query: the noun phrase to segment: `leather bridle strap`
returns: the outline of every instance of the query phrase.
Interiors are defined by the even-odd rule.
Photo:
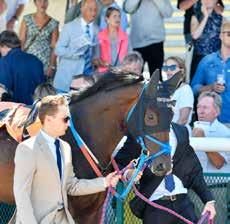
[[[75,128],[71,117],[70,119],[70,128],[74,138],[81,151],[89,163],[95,173],[98,177],[102,177],[103,176],[102,173],[98,167],[99,165],[99,161],[97,159],[90,150],[83,140],[77,132]]]

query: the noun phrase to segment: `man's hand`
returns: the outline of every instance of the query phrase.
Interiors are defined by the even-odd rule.
[[[192,136],[195,137],[205,137],[204,130],[200,128],[194,128],[192,131]]]
[[[106,185],[107,187],[112,186],[112,187],[116,187],[116,186],[118,182],[121,177],[121,176],[117,174],[117,171],[116,171],[114,172],[113,172],[109,174],[105,177]]]
[[[132,177],[135,171],[135,169],[127,169],[125,173],[126,176],[125,177],[126,180],[130,180]],[[141,178],[143,174],[143,173],[141,170],[137,175],[135,179],[135,182],[138,182]]]
[[[216,212],[214,204],[216,202],[207,202],[205,205],[204,209],[203,210],[202,214],[203,216],[206,212],[210,212],[210,217],[208,217],[212,220],[213,220],[216,214]]]
[[[11,18],[7,23],[7,30],[13,30],[15,25],[16,19],[15,18]]]
[[[218,169],[221,169],[225,163],[226,162],[224,157],[220,154],[216,152],[206,152],[207,155],[209,160],[212,164],[214,166]]]
[[[213,88],[214,91],[218,93],[221,93],[225,91],[225,85],[220,84],[218,83],[214,83]]]

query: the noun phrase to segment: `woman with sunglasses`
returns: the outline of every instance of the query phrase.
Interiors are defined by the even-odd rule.
[[[186,69],[184,61],[180,58],[175,56],[172,56],[167,58],[164,62],[162,69],[162,78],[163,80],[172,78],[174,74],[175,74],[180,71],[182,75],[182,81],[175,92],[174,91],[173,97],[172,99],[176,101],[176,103],[174,109],[174,115],[172,121],[173,122],[184,125],[188,128],[190,135],[191,133],[191,128],[189,125],[190,121],[191,123],[194,100],[194,98],[193,93],[191,87],[187,84],[185,82],[186,73]]]

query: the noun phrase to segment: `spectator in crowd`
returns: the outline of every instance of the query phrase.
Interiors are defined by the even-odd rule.
[[[220,113],[221,109],[221,97],[215,92],[211,92],[208,91],[201,93],[198,99],[197,110],[198,117],[198,121],[194,123],[193,136],[196,137],[223,137],[230,138],[230,129],[220,122],[219,122],[217,118]],[[203,167],[204,172],[229,172],[230,166],[230,152],[197,152],[199,158]],[[219,151],[222,149],[217,149]]]
[[[141,76],[143,65],[143,60],[139,52],[132,52],[125,56],[125,57],[121,65],[111,68],[112,69],[108,72],[123,74],[121,73],[130,73],[135,74]],[[78,75],[74,76],[73,77],[71,84],[70,89],[74,91],[81,91],[93,85],[101,76],[101,74],[97,75],[96,73],[94,76],[85,76],[83,73],[82,75]]]
[[[126,31],[128,27],[128,22],[126,13],[122,10],[115,0],[97,0],[98,12],[97,17],[95,20],[96,24],[100,27],[100,30],[105,29],[107,25],[105,16],[106,14],[106,10],[110,7],[114,7],[116,8],[120,11],[121,15],[121,23],[120,25],[123,31]],[[67,10],[65,18],[65,23],[69,22],[80,16],[80,10],[82,1],[74,0],[72,0],[72,2],[70,8]]]
[[[166,74],[167,78],[168,79],[172,78],[176,73],[180,71],[182,75],[181,80],[181,82],[176,90],[173,95],[172,99],[176,101],[176,103],[174,107],[174,115],[172,121],[179,124],[184,125],[188,128],[189,133],[191,134],[191,128],[189,124],[191,122],[193,109],[194,99],[193,93],[191,87],[187,84],[185,82],[186,73],[186,69],[184,61],[181,58],[172,56],[166,59],[163,65],[162,70],[162,75]]]
[[[131,52],[127,55],[124,58],[121,65],[114,68],[113,71],[117,70],[118,71],[129,73],[132,73],[141,76],[142,74],[143,67],[144,65],[144,61],[140,53],[136,51],[132,51],[134,52]]]
[[[202,5],[201,8],[201,13],[199,14],[195,14],[192,16],[191,23],[191,33],[193,40],[194,44],[194,48],[192,61],[191,66],[191,72],[190,79],[193,79],[192,78],[195,73],[197,66],[202,58],[207,55],[211,53],[215,52],[220,48],[221,42],[219,38],[221,26],[222,25],[223,17],[220,13],[216,13],[214,9],[216,5],[217,1],[218,0],[201,0]]]
[[[121,19],[120,11],[116,8],[112,7],[109,7],[106,12],[106,16],[107,28],[106,28],[99,32],[98,37],[98,39],[99,43],[95,53],[93,63],[95,67],[97,67],[99,72],[103,72],[107,71],[110,67],[113,67],[119,65],[122,61],[124,57],[128,54],[128,37],[127,33],[123,31],[120,27],[120,23]]]
[[[7,6],[5,0],[0,0],[0,32],[4,31],[6,28],[6,14]]]
[[[12,92],[13,96],[13,101],[18,103],[31,104],[33,103],[33,94],[36,87],[41,83],[45,81],[45,77],[43,71],[43,66],[41,61],[35,56],[22,51],[20,41],[16,34],[12,31],[3,31],[0,35],[0,51],[3,57],[0,60],[0,83],[4,85],[8,90]]]
[[[148,64],[150,75],[158,68],[159,70],[162,67],[164,58],[164,47],[163,45],[165,38],[164,19],[171,16],[173,12],[173,9],[170,0],[150,0],[124,0],[123,7],[125,11],[131,14],[131,31],[130,35],[131,45],[133,49],[140,52],[145,62],[149,63]]]
[[[201,93],[198,99],[197,111],[198,117],[198,121],[194,122],[193,137],[206,137],[210,138],[215,137],[219,137],[230,138],[230,129],[220,122],[217,119],[221,109],[221,97],[215,92],[206,91],[206,92]],[[208,173],[229,173],[230,165],[230,152],[221,152],[221,148],[216,148],[217,152],[213,152],[195,151],[200,161],[203,168],[203,172]],[[218,211],[216,219],[216,223],[227,223],[228,218],[227,215],[228,214],[227,209],[228,200],[226,197],[228,191],[227,186],[223,184],[220,186],[218,179],[214,180],[212,176],[205,176],[205,181],[211,185],[212,192],[216,200],[216,204]],[[224,183],[227,179],[223,180]]]
[[[230,123],[230,78],[229,80],[230,72],[230,22],[226,22],[222,25],[220,37],[221,41],[221,49],[218,51],[208,55],[203,58],[200,62],[197,69],[194,77],[191,83],[192,88],[195,96],[204,91],[214,91],[221,95],[222,101],[222,106],[221,111],[219,115],[218,120],[223,123],[228,124]]]
[[[103,191],[109,186],[115,187],[119,179],[119,174],[111,173],[105,177],[101,177],[89,180],[85,179],[78,179],[75,175],[73,170],[71,150],[69,144],[58,137],[64,135],[69,125],[69,113],[67,100],[60,94],[55,96],[48,96],[42,99],[38,114],[40,120],[42,124],[42,128],[37,135],[19,144],[16,150],[15,159],[14,185],[13,187],[17,210],[16,223],[52,223],[73,224],[75,223],[68,209],[67,194],[72,196],[92,194]]]
[[[17,29],[16,25],[18,22],[18,21],[24,10],[25,6],[29,1],[27,0],[6,0],[7,6],[7,15],[6,13],[7,28],[8,30],[12,30]]]
[[[93,72],[92,61],[93,48],[96,43],[96,39],[98,32],[98,27],[94,23],[97,13],[97,5],[95,0],[83,0],[81,6],[81,17],[76,19],[69,23],[65,24],[60,35],[56,48],[56,53],[59,57],[59,63],[57,67],[57,71],[54,80],[54,87],[60,90],[68,92],[72,79],[74,75],[82,74],[89,75]]]
[[[178,0],[177,3],[177,8],[178,8],[185,11],[184,20],[184,24],[183,29],[184,33],[185,41],[187,44],[192,42],[191,31],[190,32],[191,23],[191,19],[192,15],[197,14],[201,9],[201,1],[199,0]],[[224,6],[222,0],[217,0],[217,4],[216,4],[214,9],[216,13],[220,13],[223,12],[224,8]]]
[[[33,0],[36,7],[36,11],[35,13],[24,16],[20,29],[19,36],[20,37],[23,50],[36,56],[43,62],[44,72],[47,77],[52,77],[56,69],[56,55],[54,54],[54,50],[58,37],[59,32],[58,27],[59,22],[51,17],[46,13],[48,5],[48,0]]]
[[[121,9],[115,0],[100,0],[100,2],[102,5],[101,10],[99,16],[100,14],[99,25],[101,31],[107,27],[107,9],[111,7],[118,9],[118,10],[120,13],[120,26],[123,31],[126,31],[128,27],[128,22],[126,13]]]
[[[71,0],[70,2],[69,0],[69,5],[67,5],[67,10],[65,16],[65,23],[71,22],[72,21],[78,17],[80,17],[81,13],[81,7],[82,1],[80,0],[81,1],[75,0]]]

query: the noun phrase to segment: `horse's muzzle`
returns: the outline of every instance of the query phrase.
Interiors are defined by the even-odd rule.
[[[153,173],[157,176],[162,176],[166,175],[166,173],[170,170],[166,164],[164,163],[160,163],[156,165],[153,163],[152,165],[151,163],[150,169],[152,172]]]

